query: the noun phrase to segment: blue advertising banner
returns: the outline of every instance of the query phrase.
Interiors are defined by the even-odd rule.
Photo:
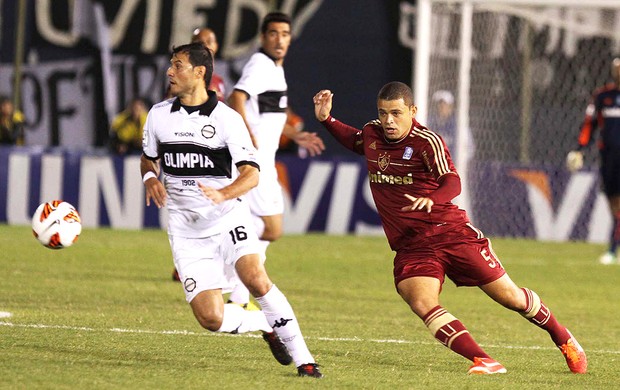
[[[165,227],[165,210],[145,206],[144,188],[139,173],[139,156],[120,157],[99,153],[25,147],[0,147],[0,222],[26,226],[39,203],[59,198],[68,201],[78,208],[85,227],[108,226],[114,228],[136,229]],[[475,172],[465,182],[470,191],[471,207],[468,211],[473,222],[489,236],[534,238],[541,240],[564,241],[576,239],[597,242],[606,242],[611,226],[606,199],[599,191],[597,172],[592,171],[570,174],[548,167],[495,163],[477,163],[470,172]],[[337,234],[379,235],[383,233],[367,182],[367,173],[364,160],[356,156],[301,159],[295,156],[281,156],[278,162],[281,180],[286,193],[284,227],[287,234],[299,234],[313,231]]]

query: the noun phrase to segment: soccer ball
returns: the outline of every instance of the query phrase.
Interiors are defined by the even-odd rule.
[[[39,205],[32,218],[32,229],[34,235],[42,245],[48,248],[55,249],[60,249],[71,246],[77,240],[82,228],[81,219],[78,212],[74,206],[67,202],[60,200],[54,200]]]

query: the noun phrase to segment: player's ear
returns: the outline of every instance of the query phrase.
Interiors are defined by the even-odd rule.
[[[413,105],[411,105],[410,108],[411,116],[414,117],[415,117],[415,116],[417,112],[417,106]]]
[[[205,74],[206,70],[204,66],[197,66],[196,68],[195,66],[195,71],[194,73],[196,77],[203,78]]]

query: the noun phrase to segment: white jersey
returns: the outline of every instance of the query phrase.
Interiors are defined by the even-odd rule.
[[[246,119],[252,133],[256,140],[258,149],[258,160],[261,167],[261,177],[271,169],[275,175],[275,155],[279,145],[280,139],[287,117],[286,110],[288,106],[287,95],[287,85],[283,67],[276,65],[275,61],[261,51],[253,54],[243,69],[242,74],[234,89],[246,92],[250,96],[245,105]]]
[[[183,237],[194,238],[205,237],[219,233],[218,222],[228,213],[239,207],[248,207],[241,204],[241,199],[229,200],[216,205],[204,196],[197,185],[198,182],[216,189],[222,188],[233,182],[237,165],[249,164],[258,167],[254,149],[242,118],[238,113],[224,104],[218,102],[216,94],[209,90],[209,100],[197,111],[189,113],[182,107],[178,98],[171,99],[154,105],[149,112],[144,130],[143,141],[143,152],[146,157],[153,160],[159,159],[163,172],[163,183],[168,194],[167,203],[169,214],[169,234]]]

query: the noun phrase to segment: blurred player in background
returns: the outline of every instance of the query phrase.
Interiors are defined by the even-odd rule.
[[[415,121],[416,107],[413,103],[413,91],[406,85],[395,81],[385,85],[378,94],[377,103],[379,119],[367,123],[361,131],[331,117],[333,94],[328,90],[319,91],[314,98],[316,117],[342,145],[366,158],[371,191],[390,246],[396,253],[394,261],[394,278],[397,291],[416,315],[420,317],[436,339],[451,350],[474,362],[467,372],[473,374],[493,374],[506,372],[506,368],[493,359],[476,343],[463,324],[439,304],[439,296],[446,275],[458,286],[477,286],[498,303],[517,312],[534,324],[547,331],[564,356],[571,372],[585,374],[587,367],[586,355],[570,332],[558,322],[536,293],[528,288],[520,288],[511,280],[493,251],[489,240],[471,224],[466,213],[450,201],[460,193],[461,183],[447,148],[440,136]]]
[[[260,330],[279,363],[286,365],[295,362],[299,376],[322,377],[313,357],[308,350],[295,315],[287,299],[271,281],[258,254],[258,238],[254,230],[248,207],[240,197],[258,183],[259,168],[251,141],[239,114],[218,100],[215,92],[206,90],[213,72],[213,58],[210,51],[198,42],[177,47],[173,51],[167,74],[174,99],[169,99],[154,106],[149,112],[144,132],[141,172],[146,190],[146,205],[152,201],[159,208],[168,206],[168,234],[175,267],[179,272],[187,301],[201,326],[213,332],[240,333]],[[228,286],[229,276],[237,274],[261,306],[262,311],[247,311],[235,304],[223,304],[222,289]],[[163,184],[159,179],[160,163],[163,171]]]
[[[220,47],[215,34],[210,28],[195,29],[192,38],[192,42],[200,42],[212,52],[214,59]],[[214,72],[208,89],[216,92],[217,96],[220,101],[225,101],[226,94],[224,81],[218,74]]]
[[[618,262],[616,253],[620,239],[620,58],[615,58],[612,62],[611,73],[613,81],[594,91],[592,98],[586,109],[586,115],[578,139],[578,149],[571,151],[567,156],[567,168],[572,172],[579,170],[583,165],[583,150],[594,141],[596,129],[600,129],[600,135],[598,145],[600,153],[600,173],[603,190],[608,200],[613,222],[608,251],[599,258],[600,264],[612,264]]]
[[[319,154],[324,150],[323,141],[314,133],[299,131],[294,127],[286,124],[288,107],[287,96],[287,85],[283,65],[284,60],[291,42],[291,20],[288,15],[278,12],[272,12],[265,16],[261,25],[261,49],[253,55],[244,67],[240,78],[228,99],[229,105],[243,117],[253,143],[257,150],[257,158],[261,168],[259,185],[247,194],[262,246],[261,257],[266,260],[266,250],[270,242],[277,240],[282,234],[284,204],[281,186],[278,182],[275,158],[282,133],[306,150],[312,156]],[[230,301],[244,305],[249,302],[249,294],[240,283],[231,294]]]

